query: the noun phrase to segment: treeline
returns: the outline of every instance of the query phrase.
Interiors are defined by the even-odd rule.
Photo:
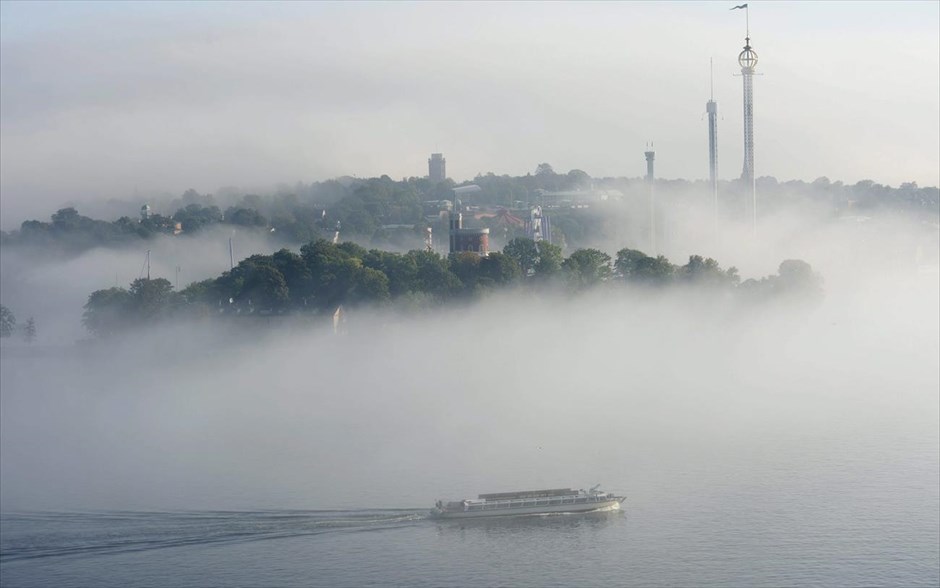
[[[816,301],[822,294],[821,279],[805,261],[784,260],[778,274],[742,283],[735,268],[722,269],[716,260],[691,255],[687,264],[678,267],[662,256],[652,257],[634,249],[621,249],[614,258],[596,249],[578,249],[565,259],[558,245],[516,237],[503,250],[484,257],[471,253],[452,254],[446,257],[431,251],[415,250],[399,253],[364,248],[350,241],[337,244],[321,239],[305,244],[297,254],[285,248],[271,255],[254,255],[241,261],[236,267],[218,277],[193,283],[177,293],[167,279],[136,279],[128,289],[114,287],[93,292],[84,307],[83,324],[96,336],[108,336],[168,319],[186,317],[273,315],[325,315],[342,306],[349,308],[366,305],[400,304],[412,308],[432,308],[452,300],[473,300],[489,292],[514,289],[521,293],[535,289],[559,289],[575,293],[600,288],[632,287],[658,289],[694,286],[710,291],[735,293],[749,300],[764,300],[786,294]]]
[[[31,315],[25,323],[20,326],[17,325],[16,318],[12,311],[5,306],[0,305],[0,339],[12,337],[18,330],[21,334],[23,339],[26,343],[31,343],[35,341],[37,335],[36,324],[34,319]]]
[[[377,248],[401,250],[420,247],[424,227],[432,225],[436,232],[446,229],[446,223],[435,218],[453,197],[454,181],[432,182],[426,178],[408,178],[398,181],[385,176],[368,179],[348,178],[282,187],[273,195],[223,193],[219,197],[190,190],[162,206],[154,203],[154,212],[143,219],[137,212],[143,202],[122,204],[125,214],[114,221],[97,220],[79,214],[75,208],[64,208],[53,214],[49,222],[28,219],[12,232],[0,232],[0,244],[42,246],[78,252],[95,246],[118,246],[164,234],[194,235],[214,225],[229,225],[243,229],[262,231],[280,244],[296,246],[322,237],[330,238],[338,226],[344,236]],[[640,231],[648,194],[642,178],[593,178],[580,169],[558,174],[544,162],[531,174],[516,176],[478,175],[473,181],[481,190],[465,198],[464,205],[522,211],[537,204],[548,205],[555,241],[570,249],[592,245],[591,238],[625,237],[610,234],[614,227],[604,208],[618,202],[635,205],[637,222],[631,230]],[[811,201],[834,215],[868,215],[887,210],[923,215],[934,222],[940,213],[940,191],[936,187],[922,188],[911,182],[894,189],[865,179],[851,186],[821,178],[809,183],[801,181],[780,182],[771,176],[757,179],[759,209],[767,214]],[[704,181],[661,180],[657,182],[657,200],[662,206],[693,207],[710,203],[711,193]],[[522,227],[496,214],[467,219],[468,225],[494,228],[493,238],[501,244],[524,234]],[[721,206],[725,213],[745,217],[748,195],[746,186],[736,181],[721,183]],[[576,205],[590,201],[590,210]]]
[[[221,224],[250,228],[264,228],[269,222],[255,210],[238,207],[229,207],[224,213],[216,206],[203,206],[193,204],[179,210],[170,217],[154,213],[135,219],[124,216],[113,222],[93,219],[79,214],[74,207],[61,209],[52,215],[49,222],[33,220],[23,222],[19,230],[9,234],[3,233],[2,245],[24,245],[69,250],[77,252],[100,246],[119,246],[152,238],[158,235],[197,234],[203,229],[212,225]]]

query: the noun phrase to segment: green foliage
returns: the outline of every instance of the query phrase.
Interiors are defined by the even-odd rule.
[[[619,251],[614,265],[616,270],[625,282],[630,283],[658,286],[665,286],[672,282],[678,270],[668,259],[663,256],[651,257],[640,251],[626,248]],[[701,256],[693,256],[700,260]]]
[[[734,266],[725,271],[721,269],[717,261],[711,258],[703,259],[702,256],[692,255],[687,264],[676,270],[679,277],[684,282],[695,285],[721,286],[736,285],[740,279]]]
[[[444,300],[461,289],[461,282],[449,268],[447,259],[434,252],[422,251],[412,251],[406,254],[414,260],[416,267],[415,291],[429,294],[435,300]]]
[[[567,282],[570,288],[577,291],[592,287],[608,280],[611,275],[610,256],[596,249],[578,249],[562,263],[562,268],[565,274]]]
[[[105,337],[132,328],[142,328],[173,317],[252,314],[317,313],[329,316],[340,304],[349,308],[397,301],[397,307],[416,309],[438,304],[458,296],[470,298],[497,288],[510,288],[525,278],[521,266],[512,254],[494,252],[485,257],[468,251],[446,257],[420,249],[401,254],[369,249],[350,243],[335,244],[320,238],[301,247],[300,255],[284,248],[271,255],[252,255],[219,277],[190,284],[181,293],[174,292],[169,281],[162,278],[134,280],[129,289],[113,288],[93,292],[86,303],[82,322],[95,335]],[[559,246],[516,239],[508,250],[517,254],[523,252],[534,266],[530,287],[542,288],[552,276],[563,277],[573,292],[600,287],[613,277],[610,256],[596,249],[579,249],[563,260]],[[734,267],[724,272],[715,260],[691,256],[687,265],[677,268],[663,256],[653,257],[625,248],[618,253],[615,268],[623,281],[664,287],[676,283],[734,290],[739,279]],[[758,281],[749,280],[739,287],[745,298],[799,297],[813,299],[821,295],[821,280],[804,261],[788,260],[782,263],[778,274]],[[13,316],[4,308],[4,316]]]
[[[524,238],[514,238],[508,242],[503,249],[503,253],[514,259],[525,276],[534,271],[539,261],[539,251],[537,245],[532,239]]]
[[[535,275],[540,278],[545,279],[558,275],[562,271],[563,256],[561,247],[547,241],[543,240],[537,243],[537,248],[539,257],[535,267]]]
[[[132,282],[129,289],[130,301],[134,316],[138,321],[146,322],[163,317],[171,313],[179,295],[174,293],[172,284],[164,278],[149,279],[140,277]]]
[[[128,291],[122,288],[115,287],[104,290],[98,290],[92,293],[84,307],[82,323],[90,332],[99,337],[111,336],[122,331],[131,324],[132,298]]]
[[[245,227],[263,227],[267,225],[267,220],[256,210],[251,208],[233,207],[229,207],[225,212],[224,217],[228,223]]]
[[[676,269],[674,265],[670,263],[668,259],[661,255],[654,257],[645,257],[637,261],[636,267],[632,277],[639,282],[654,285],[661,286],[669,284],[675,275]]]
[[[294,245],[332,236],[339,221],[343,237],[355,237],[359,242],[402,249],[418,246],[429,215],[437,230],[443,228],[432,219],[441,207],[431,203],[453,199],[453,180],[433,184],[426,178],[409,178],[399,181],[383,176],[367,179],[345,177],[327,181],[279,187],[277,193],[265,196],[249,194],[240,198],[222,214],[213,197],[188,190],[165,207],[162,215],[155,211],[146,218],[124,216],[112,222],[87,218],[71,207],[57,210],[47,222],[26,219],[17,230],[0,235],[3,246],[50,247],[73,255],[94,247],[123,245],[160,236],[178,234],[178,223],[184,238],[220,224],[264,233],[280,243]],[[593,188],[623,194],[622,204],[628,209],[646,198],[646,185],[637,178],[592,178],[583,169],[557,173],[548,163],[540,163],[533,174],[519,176],[480,174],[473,180],[482,190],[467,197],[465,204],[523,210],[537,204],[544,204],[544,212],[552,218],[552,239],[567,251],[609,239],[637,238],[638,233],[647,230],[628,218],[609,214],[608,204],[588,194]],[[870,215],[883,211],[911,214],[931,224],[940,212],[940,190],[907,182],[894,189],[865,179],[851,186],[822,177],[810,183],[799,181],[780,182],[767,176],[757,179],[765,214],[808,203],[832,217]],[[700,185],[683,180],[658,180],[657,195],[679,207],[690,203],[700,194]],[[505,242],[521,236],[520,227],[483,219],[496,241]],[[743,202],[744,192],[739,182],[729,182],[722,189],[730,209]],[[532,272],[531,260],[523,259],[520,252],[503,250],[518,262],[527,276]],[[557,194],[583,191],[585,208],[572,206],[581,197]],[[391,228],[401,225],[418,227],[419,235]]]
[[[812,268],[807,262],[800,260],[785,260],[780,264],[777,275],[767,276],[759,280],[751,279],[747,280],[741,284],[739,289],[744,299],[751,302],[761,302],[772,300],[815,304],[820,302],[823,297],[823,280]]]
[[[16,328],[16,320],[14,315],[7,307],[0,305],[0,337],[5,338],[12,336]]]
[[[518,281],[522,276],[522,271],[518,263],[511,257],[502,253],[496,252],[492,252],[488,256],[481,258],[479,265],[479,274],[481,279],[485,279],[497,286],[506,286]]]
[[[616,260],[614,266],[616,270],[622,278],[627,279],[631,278],[635,272],[639,261],[648,257],[646,254],[641,251],[624,248],[617,252]]]
[[[481,258],[478,254],[470,252],[458,252],[450,255],[448,259],[450,269],[463,286],[463,290],[466,295],[471,295],[476,291],[480,276],[480,268]]]
[[[184,300],[180,295],[174,292],[172,286],[168,280],[161,278],[151,279],[141,278],[133,281],[127,290],[116,287],[93,292],[84,307],[82,322],[89,331],[98,336],[105,337],[113,335],[132,327],[143,327],[155,324],[173,316],[179,311]]]
[[[273,264],[264,263],[251,265],[246,273],[246,277],[239,295],[239,300],[263,310],[279,311],[285,308],[290,298],[286,282],[282,274]]]
[[[366,267],[361,267],[353,274],[353,279],[352,286],[345,299],[349,303],[354,305],[357,304],[380,303],[389,300],[389,280],[385,274],[377,270]]]
[[[225,295],[218,286],[218,280],[210,278],[199,282],[195,282],[190,284],[179,293],[183,304],[191,308],[198,306],[205,308],[213,306],[222,306],[223,298]]]
[[[364,266],[371,269],[382,272],[388,279],[389,296],[396,298],[416,289],[416,283],[418,267],[414,256],[387,252],[373,249],[368,252],[363,258]]]
[[[312,274],[301,256],[286,249],[281,249],[272,255],[272,263],[282,276],[288,292],[288,298],[290,305],[296,308],[306,306],[306,297],[312,296],[314,283]]]
[[[780,265],[778,271],[778,277],[775,284],[775,290],[782,294],[801,297],[816,301],[820,300],[823,294],[822,279],[819,275],[815,273],[809,263],[801,260],[785,260]]]
[[[186,233],[195,233],[210,225],[220,222],[222,218],[222,214],[219,208],[215,206],[202,207],[198,204],[191,204],[179,210],[172,216],[173,220],[180,223],[182,230]]]

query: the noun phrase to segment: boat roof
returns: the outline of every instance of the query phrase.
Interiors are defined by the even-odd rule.
[[[562,488],[558,489],[552,489],[532,490],[509,492],[482,494],[478,495],[478,499],[485,500],[499,500],[523,498],[533,498],[546,497],[565,496],[577,494],[577,491],[569,488]]]

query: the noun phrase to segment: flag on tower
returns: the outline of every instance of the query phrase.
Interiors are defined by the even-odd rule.
[[[743,4],[734,7],[728,10],[740,9],[744,8],[745,10],[748,6],[748,4]]]

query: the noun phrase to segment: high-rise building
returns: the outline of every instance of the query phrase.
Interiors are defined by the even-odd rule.
[[[428,159],[429,173],[429,179],[433,182],[440,182],[446,180],[446,161],[442,153],[432,153],[430,158]]]

